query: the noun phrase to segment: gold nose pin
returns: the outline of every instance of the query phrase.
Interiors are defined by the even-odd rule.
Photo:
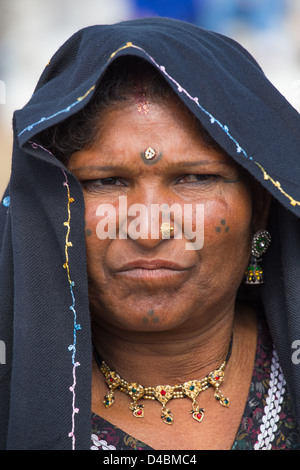
[[[170,238],[170,237],[174,230],[174,227],[167,223],[163,223],[160,228],[160,230],[162,234],[163,238]]]

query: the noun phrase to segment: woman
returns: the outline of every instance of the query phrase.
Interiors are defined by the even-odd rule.
[[[297,346],[300,337],[297,282],[299,271],[299,221],[300,191],[297,172],[299,115],[271,85],[251,56],[234,41],[185,23],[159,18],[88,28],[74,35],[49,62],[28,105],[15,115],[15,143],[11,182],[2,204],[2,311],[1,337],[7,344],[7,361],[1,387],[4,421],[0,445],[5,448],[82,449],[299,449],[299,372]]]

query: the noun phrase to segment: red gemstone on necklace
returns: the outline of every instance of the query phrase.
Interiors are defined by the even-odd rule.
[[[142,410],[138,410],[137,413],[137,415],[141,415],[142,414]]]
[[[161,395],[165,396],[166,395],[166,391],[165,390],[161,390]]]
[[[220,380],[218,379],[221,377],[217,376],[215,378],[216,380]]]

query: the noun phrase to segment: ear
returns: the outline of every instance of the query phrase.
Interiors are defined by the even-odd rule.
[[[258,182],[254,181],[252,185],[253,214],[253,218],[252,220],[254,233],[261,229],[265,229],[267,225],[270,209],[272,198],[271,194]]]

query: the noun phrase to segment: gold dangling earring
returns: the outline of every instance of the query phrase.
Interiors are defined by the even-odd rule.
[[[265,283],[264,276],[262,267],[258,264],[261,260],[261,256],[265,253],[270,245],[271,241],[271,235],[267,230],[263,229],[255,233],[252,240],[251,249],[251,257],[249,265],[245,273],[245,284],[253,284],[257,285]]]

